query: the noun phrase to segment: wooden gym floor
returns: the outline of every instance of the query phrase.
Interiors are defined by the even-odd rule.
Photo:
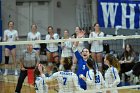
[[[16,86],[18,78],[18,76],[14,76],[13,74],[5,76],[4,77],[1,73],[0,76],[0,90],[1,88],[0,93],[14,93],[15,91]],[[22,87],[21,93],[35,93],[34,87],[29,85],[27,82],[27,78],[26,78]],[[126,89],[122,90],[119,90],[119,93],[140,93],[140,90],[130,89]],[[58,89],[56,86],[54,87],[49,88],[49,93],[59,93],[55,90],[59,90]],[[53,82],[52,82],[47,85],[52,86],[56,85],[56,81],[55,81]],[[3,65],[0,65],[0,69],[3,69],[4,68]],[[13,69],[14,68],[10,66],[9,69]]]
[[[0,90],[1,88],[0,93],[14,93],[17,81],[18,77],[13,75],[10,75],[6,76],[0,75]],[[27,82],[27,78],[24,82],[21,93],[35,93],[35,91],[33,87],[33,86],[28,85]],[[119,93],[140,93],[140,90],[129,89],[125,89],[123,90],[119,90]],[[50,90],[49,88],[49,93],[56,93],[58,92],[54,89],[56,88],[51,88]],[[53,84],[48,84],[51,85]]]

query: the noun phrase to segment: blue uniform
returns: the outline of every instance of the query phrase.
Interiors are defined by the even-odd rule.
[[[79,83],[81,88],[85,89],[86,90],[87,86],[86,88],[86,83],[83,79],[79,78],[79,75],[82,74],[86,77],[86,72],[88,71],[88,67],[86,66],[86,62],[77,50],[75,53],[76,59],[77,57],[78,63],[77,62],[78,66],[77,73]]]

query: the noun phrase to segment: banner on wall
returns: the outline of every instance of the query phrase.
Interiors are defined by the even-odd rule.
[[[109,27],[114,28],[119,25],[120,26],[122,26],[122,28],[127,29],[136,29],[140,28],[140,0],[98,0],[98,21],[101,27],[105,27],[105,28]]]

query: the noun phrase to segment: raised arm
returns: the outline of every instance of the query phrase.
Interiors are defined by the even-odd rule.
[[[81,74],[79,77],[83,79],[88,85],[95,85],[95,80],[94,76],[95,78],[94,73],[91,73],[88,71],[87,70],[86,77],[85,76]]]
[[[46,82],[50,82],[58,78],[58,73],[60,72],[57,72],[55,73],[49,77],[46,77],[42,72],[41,77],[42,77],[42,79],[43,77]]]
[[[77,59],[78,60],[82,58],[82,57],[79,52],[77,48],[79,42],[74,42],[74,44],[72,48],[73,51]]]

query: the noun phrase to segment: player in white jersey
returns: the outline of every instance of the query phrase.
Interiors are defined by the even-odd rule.
[[[77,38],[81,39],[79,38],[84,38],[84,33],[80,27],[76,27],[75,30],[76,36],[72,36],[74,37]],[[84,44],[84,41],[79,41],[78,44],[77,48],[79,52],[83,52],[81,51],[85,48]],[[76,64],[77,64],[77,60],[74,54],[73,57],[73,64],[72,71],[75,72]]]
[[[65,57],[63,62],[65,63],[63,63],[65,71],[60,71],[55,73],[51,76],[50,77],[46,77],[45,80],[48,82],[56,79],[58,81],[59,89],[58,93],[74,93],[75,91],[82,90],[78,84],[78,79],[77,75],[70,70],[72,65],[72,60],[71,59],[66,57],[66,59]],[[38,69],[40,70],[41,73],[42,71],[41,72],[42,68]]]
[[[48,86],[45,81],[45,77],[44,79],[45,75],[43,76],[41,76],[40,71],[39,73],[38,67],[36,67],[34,72],[35,78],[35,89],[36,93],[48,93]],[[40,66],[40,65],[41,64],[37,65]]]
[[[101,40],[93,40],[88,42],[91,43],[91,50],[90,51],[92,52],[91,55],[98,64],[98,67],[101,72],[102,72],[102,59],[103,45],[103,41]],[[95,38],[100,37],[104,37],[104,33],[100,31],[99,24],[97,23],[95,23],[94,26],[95,31],[90,33],[89,38]]]
[[[8,24],[8,29],[4,31],[4,36],[3,40],[6,42],[12,43],[13,42],[17,40],[19,40],[18,35],[18,34],[17,30],[14,30],[14,22],[13,21],[9,21]],[[5,48],[5,70],[4,75],[7,75],[8,71],[7,67],[9,63],[9,57],[11,51],[13,61],[15,65],[15,67],[16,68],[17,68],[16,65],[17,67],[16,60],[16,46],[14,45],[6,45]],[[15,69],[15,76],[16,75],[18,75],[18,71]]]
[[[64,41],[66,42],[62,42],[61,45],[62,49],[61,60],[61,65],[59,66],[59,70],[62,70],[63,68],[63,64],[62,63],[64,59],[64,57],[72,57],[72,42],[68,41]],[[67,30],[64,31],[64,35],[63,39],[71,39],[69,36],[69,31]]]
[[[33,24],[31,27],[32,31],[28,33],[27,40],[30,41],[41,40],[41,36],[40,32],[37,31],[37,25]],[[33,44],[33,47],[38,53],[40,49],[40,45],[38,44]]]
[[[54,60],[52,59],[53,57],[51,56],[58,55],[58,43],[47,43],[46,51],[48,62],[52,62]],[[54,27],[50,26],[48,28],[48,34],[46,36],[46,40],[58,40],[59,39],[59,35],[56,33],[54,33],[53,28]]]
[[[118,59],[114,56],[110,54],[107,54],[105,57],[104,61],[107,66],[108,64],[108,68],[109,67],[105,73],[105,87],[109,88],[113,88],[117,87],[117,86],[120,82],[120,78],[118,72],[119,74],[120,66]],[[108,92],[113,93],[118,93],[118,91],[116,90],[111,90]]]
[[[87,89],[99,89],[103,88],[105,84],[104,79],[100,71],[97,70],[96,67],[95,63],[93,59],[89,58],[86,63],[88,68],[89,68],[89,71],[87,71],[86,76],[85,78],[85,76],[81,74],[80,77],[81,78],[87,83]],[[98,93],[102,93],[102,91],[97,91],[99,92],[95,92]]]

